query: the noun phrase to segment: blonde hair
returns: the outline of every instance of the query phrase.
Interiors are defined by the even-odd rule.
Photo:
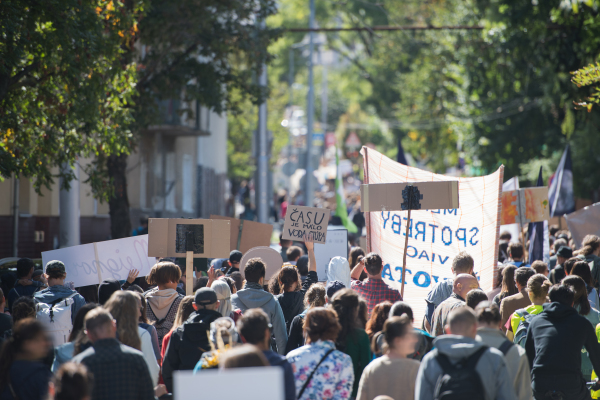
[[[542,274],[535,274],[529,278],[527,284],[527,288],[528,292],[532,294],[535,299],[541,299],[547,296],[549,291],[553,284]]]
[[[170,329],[173,331],[183,324],[189,317],[194,311],[193,307],[194,301],[194,296],[190,295],[184,297],[179,304],[172,328]]]
[[[137,295],[129,291],[118,291],[113,293],[108,301],[103,306],[114,318],[117,322],[117,334],[120,342],[123,344],[141,351],[141,339],[138,332],[138,320],[136,316],[139,308]]]
[[[216,311],[218,311],[224,317],[229,317],[232,311],[231,296],[231,291],[229,286],[226,281],[220,280],[216,280],[211,284],[211,288],[217,293],[217,298],[220,302],[219,306]]]

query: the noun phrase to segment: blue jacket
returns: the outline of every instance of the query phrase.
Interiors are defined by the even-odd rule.
[[[14,288],[10,290],[7,296],[8,306],[12,313],[12,308],[13,304],[18,298],[23,296],[32,297],[44,284],[41,282],[36,281],[32,281],[32,285],[24,286],[18,283],[18,280],[15,284]]]
[[[49,304],[56,300],[60,299],[65,298],[76,292],[65,286],[60,285],[56,285],[47,288],[38,292],[34,294],[34,299],[40,302],[44,303]],[[72,306],[72,313],[71,315],[73,321],[75,316],[81,307],[86,304],[85,300],[80,294],[76,294],[73,298],[74,302]]]

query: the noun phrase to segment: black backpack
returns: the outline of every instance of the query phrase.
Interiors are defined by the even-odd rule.
[[[434,396],[434,400],[485,400],[484,389],[481,379],[475,368],[480,358],[489,348],[484,346],[468,357],[460,361],[456,364],[452,364],[447,356],[437,351],[436,359],[442,369],[442,373],[438,379],[435,387]]]

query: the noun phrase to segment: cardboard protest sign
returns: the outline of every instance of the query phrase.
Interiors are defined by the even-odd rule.
[[[66,282],[72,281],[76,287],[98,284],[107,279],[125,280],[131,268],[140,270],[139,276],[146,276],[156,261],[154,257],[148,257],[148,235],[141,235],[132,237],[75,246],[50,251],[42,252],[43,265],[52,260],[61,260],[65,265],[67,275]]]
[[[244,253],[254,247],[261,246],[270,246],[273,229],[273,225],[251,221],[215,215],[211,215],[210,218],[214,220],[217,219],[230,221],[230,250],[238,250]]]
[[[514,223],[523,224],[542,221],[549,219],[548,187],[534,187],[530,188],[525,188],[502,193],[501,198],[502,207],[501,220],[501,225],[505,225]]]
[[[174,371],[175,400],[197,400],[199,391],[201,389],[203,399],[239,400],[240,396],[239,391],[225,389],[231,387],[233,382],[241,388],[255,388],[259,390],[245,390],[243,396],[244,400],[281,400],[285,398],[284,385],[284,369],[277,366],[271,367],[237,368],[233,369],[207,369],[195,375],[192,371]]]
[[[569,229],[576,244],[581,246],[584,237],[589,234],[600,236],[600,203],[596,203],[592,205],[566,215],[565,216]]]
[[[339,256],[346,258],[348,258],[348,233],[347,229],[340,229],[329,226],[327,232],[327,239],[325,244],[315,244],[314,249],[317,266],[317,273],[320,281],[326,281],[326,268],[332,258]]]
[[[268,280],[280,270],[283,264],[283,260],[279,252],[269,247],[263,246],[259,246],[250,250],[244,254],[240,262],[240,272],[244,278],[244,268],[249,259],[256,258],[261,258],[266,265],[265,282]]]
[[[407,209],[402,206],[406,201],[403,196],[403,192],[409,184],[418,189],[421,196],[419,199],[420,207],[416,209],[426,210],[455,209],[459,207],[459,194],[458,181],[453,181],[431,182],[401,182],[377,184],[367,184],[361,185],[361,210],[365,212],[388,211],[397,211]]]
[[[192,233],[194,240],[192,244],[194,258],[228,258],[230,251],[230,222],[226,220],[188,219],[170,219],[150,218],[148,223],[149,237],[148,255],[154,257],[186,257],[186,248],[188,248],[188,233]]]
[[[497,261],[499,220],[500,216],[500,196],[503,179],[502,165],[494,174],[481,177],[460,177],[458,189],[460,200],[459,208],[448,210],[425,210],[413,211],[412,218],[408,220],[406,211],[382,211],[365,213],[367,232],[367,249],[381,255],[384,263],[383,278],[387,284],[399,290],[401,286],[400,277],[403,269],[402,260],[406,234],[408,237],[404,300],[414,309],[415,323],[420,325],[426,310],[425,296],[439,280],[452,279],[451,263],[454,257],[462,250],[473,256],[476,274],[483,290],[492,290]],[[457,177],[450,177],[411,167],[395,162],[374,150],[363,147],[365,183],[430,182],[457,181]]]
[[[293,205],[288,207],[287,210],[282,235],[282,239],[304,241],[304,235],[312,235],[313,239],[315,243],[326,243],[327,227],[329,222],[330,210],[328,209]]]

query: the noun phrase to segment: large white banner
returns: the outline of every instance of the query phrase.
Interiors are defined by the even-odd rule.
[[[139,276],[147,276],[155,262],[155,257],[148,257],[148,235],[130,237],[69,247],[50,251],[42,252],[42,259],[44,267],[50,260],[59,260],[65,264],[67,275],[66,282],[73,282],[76,287],[98,284],[107,279],[125,280],[130,269],[136,269],[140,271]]]
[[[600,236],[600,203],[596,203],[582,209],[566,215],[565,216],[569,229],[577,246],[582,246],[582,242],[584,237],[589,234],[594,234]]]
[[[407,222],[409,226],[407,253],[407,264],[404,293],[404,300],[408,302],[413,309],[416,324],[420,324],[426,309],[425,297],[435,283],[452,277],[451,267],[454,256],[461,251],[466,251],[474,258],[476,274],[483,290],[492,290],[497,262],[499,224],[501,207],[500,198],[503,179],[503,165],[491,175],[481,177],[463,178],[450,177],[407,166],[393,161],[374,150],[363,147],[365,184],[402,182],[445,181],[459,179],[459,208],[451,210],[412,210],[411,221],[407,220],[407,211],[389,211],[365,213],[367,218],[367,244],[370,250],[381,255],[384,263],[383,278],[390,286],[400,289],[401,284],[402,264]]]

